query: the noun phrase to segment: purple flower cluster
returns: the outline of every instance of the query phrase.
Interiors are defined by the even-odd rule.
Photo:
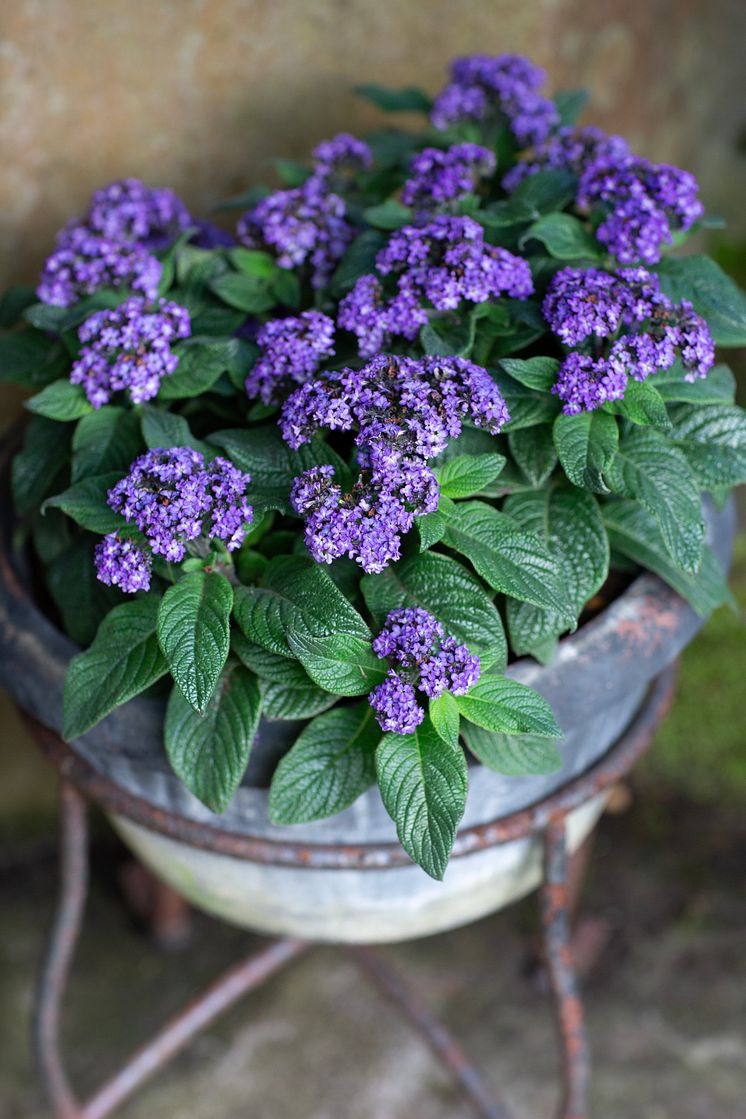
[[[323,141],[313,150],[313,177],[323,182],[332,189],[336,187],[342,188],[359,173],[369,169],[372,164],[372,153],[367,143],[348,133],[340,133],[331,139]]]
[[[102,583],[119,587],[124,593],[133,593],[149,590],[150,586],[152,560],[150,556],[130,539],[123,539],[115,533],[106,536],[95,548],[94,559],[98,578]]]
[[[302,384],[310,380],[324,359],[334,354],[334,321],[319,311],[305,311],[298,316],[271,320],[262,326],[256,337],[261,353],[245,381],[246,392],[250,398],[259,397],[264,404],[278,403],[286,390],[294,384]]]
[[[482,303],[502,295],[526,299],[534,290],[528,263],[501,247],[487,243],[481,226],[471,218],[439,215],[423,226],[406,226],[396,231],[376,257],[375,267],[393,293],[388,297],[384,283],[375,275],[362,276],[340,304],[338,319],[339,325],[357,335],[360,353],[367,357],[380,352],[390,338],[397,336],[413,339],[428,320],[427,306],[439,311],[455,310],[462,301]]]
[[[425,214],[463,197],[476,188],[480,179],[492,175],[496,166],[496,158],[493,152],[477,144],[462,143],[444,150],[435,148],[425,148],[412,159],[410,178],[403,185],[401,197],[403,203],[414,208],[418,214]]]
[[[402,734],[412,733],[424,718],[425,712],[418,702],[416,691],[420,691],[430,698],[436,698],[446,691],[463,696],[480,677],[480,660],[452,636],[445,636],[443,627],[432,614],[419,607],[402,607],[391,611],[381,632],[373,641],[373,652],[393,663],[384,681],[370,693],[369,700],[382,730]]]
[[[714,344],[706,323],[685,299],[676,304],[661,292],[657,276],[639,267],[608,273],[593,269],[566,268],[557,273],[550,284],[543,305],[543,312],[553,332],[568,346],[581,346],[594,338],[594,353],[572,351],[563,360],[553,391],[563,400],[566,415],[596,409],[607,400],[622,399],[630,376],[640,381],[657,372],[671,367],[679,353],[688,380],[704,377],[714,362]]]
[[[253,519],[253,512],[244,495],[251,478],[221,456],[207,463],[203,455],[191,447],[149,450],[133,462],[128,475],[116,484],[108,493],[108,504],[144,534],[153,553],[163,555],[168,561],[179,562],[185,557],[187,543],[201,537],[211,540],[221,540],[230,552],[240,546]]]
[[[135,178],[126,178],[111,183],[95,192],[91,199],[90,209],[83,221],[89,228],[102,236],[115,241],[138,242],[153,246],[167,243],[190,225],[191,217],[184,203],[172,190],[164,188],[151,188]]]
[[[622,137],[607,134],[595,126],[579,127],[564,126],[538,146],[530,158],[518,162],[503,178],[502,185],[506,191],[511,192],[528,176],[540,170],[552,170],[569,171],[579,178],[591,163],[616,163],[630,155],[628,144]]]
[[[351,489],[345,493],[330,466],[314,467],[297,478],[290,498],[297,513],[306,518],[305,541],[310,552],[318,562],[328,562],[345,554],[356,560],[367,572],[379,572],[400,555],[401,535],[411,530],[414,518],[437,509],[439,493],[435,477],[426,461],[442,452],[450,438],[458,436],[464,417],[494,434],[510,419],[504,400],[488,372],[465,359],[428,357],[419,360],[383,355],[370,360],[362,369],[323,372],[296,390],[283,405],[280,424],[284,440],[295,449],[308,441],[318,429],[354,430],[360,474]]]
[[[510,53],[497,56],[475,55],[455,60],[451,67],[451,80],[436,98],[431,118],[435,128],[444,129],[462,122],[486,120],[503,117],[521,147],[541,142],[559,122],[559,116],[553,102],[538,93],[545,80],[545,72],[525,58]]]
[[[600,206],[605,215],[595,235],[621,263],[628,264],[639,260],[651,265],[660,259],[663,246],[672,242],[672,230],[687,231],[703,213],[703,207],[697,196],[698,186],[692,173],[664,164],[654,164],[640,157],[628,155],[618,159],[601,158],[592,160],[581,175],[576,205],[591,210]]]
[[[102,288],[115,288],[128,287],[152,301],[156,296],[162,268],[160,262],[143,247],[135,243],[115,240],[95,233],[83,224],[73,223],[60,233],[55,250],[46,260],[37,290],[38,297],[44,303],[66,307]]]
[[[161,300],[152,311],[144,299],[133,296],[114,309],[96,312],[87,318],[79,330],[79,339],[84,343],[70,373],[71,384],[82,384],[92,407],[98,408],[107,403],[114,392],[127,390],[133,403],[141,403],[157,396],[162,378],[174,372],[180,360],[170,347],[174,341],[190,335],[190,319],[186,309],[174,303]]]
[[[280,267],[290,269],[308,265],[311,272],[311,285],[317,289],[324,286],[352,238],[353,229],[346,219],[346,207],[343,198],[327,189],[325,174],[313,175],[300,187],[274,192],[261,199],[254,208],[242,215],[237,227],[238,240],[250,248],[267,250],[274,254]]]

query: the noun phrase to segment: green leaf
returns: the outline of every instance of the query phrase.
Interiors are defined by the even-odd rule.
[[[507,650],[501,618],[492,600],[475,577],[453,558],[428,551],[390,566],[383,573],[363,576],[361,590],[367,605],[379,628],[383,626],[389,611],[406,606],[424,608],[435,616],[449,633],[479,656],[483,665],[494,663],[504,667],[507,657]]]
[[[93,411],[92,407],[88,401],[82,386],[71,384],[69,380],[62,379],[54,381],[45,387],[42,391],[25,402],[26,409],[34,413],[58,421],[70,421],[75,420]]]
[[[195,337],[175,346],[174,351],[178,353],[179,361],[176,371],[162,380],[158,395],[161,400],[171,400],[197,396],[211,389],[222,373],[226,371],[236,359],[238,351],[238,339],[228,339],[202,338]]]
[[[468,779],[465,757],[460,747],[455,749],[444,742],[427,717],[412,735],[386,734],[376,750],[376,767],[382,798],[387,811],[395,823],[398,837],[404,849],[430,876],[438,880],[443,878],[465,805]]]
[[[158,639],[172,675],[187,701],[198,711],[205,711],[214,692],[227,658],[229,647],[229,625],[233,599],[233,590],[230,583],[223,575],[216,573],[195,572],[187,575],[167,590],[161,602],[158,618]]]
[[[551,425],[547,424],[511,431],[508,435],[508,443],[512,455],[530,485],[536,488],[543,486],[551,474],[557,462],[557,456],[554,445]]]
[[[443,537],[446,545],[466,556],[489,585],[507,595],[560,613],[571,626],[574,622],[574,616],[562,583],[561,570],[556,560],[546,549],[539,538],[522,530],[511,518],[484,503],[475,501],[458,505]]]
[[[24,329],[0,338],[0,381],[12,381],[30,389],[36,389],[54,382],[69,368],[70,360],[65,348],[58,342],[33,329]]]
[[[122,602],[122,593],[116,589],[106,586],[98,580],[94,559],[94,545],[90,538],[78,538],[63,544],[63,548],[50,561],[46,569],[46,581],[47,587],[60,613],[65,631],[75,643],[82,647],[90,645],[102,620],[112,608]],[[39,518],[44,524],[48,518]]]
[[[6,289],[0,297],[0,329],[6,330],[15,326],[20,322],[23,316],[23,312],[37,301],[35,290],[32,285],[15,285]],[[0,369],[2,369],[2,363],[0,359]]]
[[[599,590],[608,575],[609,563],[609,545],[602,518],[595,497],[579,489],[547,487],[539,491],[513,495],[507,499],[503,510],[519,524],[538,537],[559,565],[563,587],[576,619],[589,599]],[[547,641],[561,634],[568,626],[561,614],[510,598],[506,606],[512,647],[517,654],[541,654]]]
[[[647,428],[639,428],[631,431],[621,442],[617,453],[604,474],[610,490],[618,495],[638,500],[656,517],[667,548],[675,563],[685,571],[695,573],[699,567],[705,531],[700,505],[700,495],[697,482],[684,454],[657,431]]]
[[[451,499],[465,498],[477,494],[497,478],[505,464],[505,457],[496,453],[478,455],[463,454],[448,460],[437,472],[441,493]]]
[[[190,447],[201,452],[208,458],[214,457],[216,452],[207,444],[193,436],[186,419],[182,416],[145,404],[142,409],[141,423],[143,440],[149,449],[155,449],[177,447]]]
[[[603,476],[617,452],[619,439],[618,426],[614,417],[601,411],[579,413],[575,415],[558,415],[553,426],[553,438],[560,462],[568,478],[573,485],[599,493],[609,493]]]
[[[323,440],[316,438],[294,451],[285,443],[276,424],[262,427],[224,430],[210,435],[209,442],[222,450],[240,469],[251,473],[251,503],[255,508],[264,509],[272,508],[290,512],[289,493],[295,477],[312,466],[328,464],[334,466],[337,479],[344,483],[349,479],[346,464]]]
[[[370,640],[347,634],[334,634],[318,637],[290,630],[286,636],[291,651],[301,662],[312,680],[321,688],[336,695],[354,696],[368,692],[383,680],[386,674],[386,665],[373,653]]]
[[[337,696],[322,689],[312,682],[303,669],[305,682],[301,684],[289,684],[276,682],[267,682],[262,686],[263,704],[263,716],[268,719],[281,720],[298,720],[311,718],[326,710],[337,701]],[[285,665],[296,663],[285,660]]]
[[[711,548],[705,544],[700,568],[696,576],[688,575],[673,564],[654,516],[633,501],[615,500],[603,505],[603,515],[612,549],[656,574],[690,603],[695,612],[705,618],[727,599],[729,593],[723,572]]]
[[[381,736],[369,704],[361,703],[353,707],[337,708],[314,719],[301,733],[292,748],[281,760],[272,779],[269,798],[269,817],[274,824],[297,824],[325,818],[344,810],[372,785],[375,779],[375,749]]]
[[[447,692],[443,692],[440,696],[429,701],[429,715],[435,729],[441,738],[454,749],[458,749],[460,728],[460,715],[457,702],[454,696]]]
[[[440,541],[445,533],[448,520],[452,514],[454,507],[453,502],[447,497],[441,493],[437,509],[416,519],[416,525],[420,540],[420,552],[426,551]]]
[[[470,724],[464,728],[464,737],[469,748],[479,761],[493,771],[509,776],[544,775],[555,772],[562,766],[562,758],[554,739],[524,734],[514,735],[491,732],[481,727]]]
[[[541,214],[563,209],[570,201],[574,200],[577,190],[577,178],[567,171],[549,170],[541,170],[526,177],[514,191],[509,201],[513,211],[527,221],[538,219]]]
[[[281,657],[292,658],[296,655],[289,645],[288,635],[291,630],[297,635],[321,638],[333,633],[356,638],[363,643],[370,641],[370,632],[364,620],[337,587],[327,571],[310,559],[298,556],[279,556],[270,562],[260,587],[236,587],[234,610],[236,622],[248,640]]]
[[[173,687],[167,708],[164,731],[166,752],[174,772],[192,793],[213,812],[223,812],[240,783],[246,770],[261,711],[261,697],[255,677],[242,666],[235,666],[224,673],[204,714],[197,713],[178,688]]]
[[[671,425],[663,398],[654,386],[648,382],[642,383],[631,379],[627,385],[623,399],[604,402],[603,411],[622,416],[638,426],[653,426],[665,432],[670,430]]]
[[[575,261],[583,259],[597,261],[604,259],[604,251],[593,235],[578,218],[563,212],[553,212],[545,215],[531,225],[520,238],[519,245],[523,248],[529,239],[540,240],[552,257],[560,260]]]
[[[101,475],[86,478],[72,485],[61,493],[47,499],[42,507],[42,513],[47,507],[59,508],[78,524],[90,531],[100,534],[107,534],[123,528],[125,524],[124,518],[109,507],[106,500],[108,492],[122,476],[120,472],[112,472]]]
[[[394,230],[411,223],[413,216],[411,208],[403,205],[395,199],[391,198],[379,204],[366,208],[363,212],[363,218],[373,227],[384,230]]]
[[[535,391],[520,383],[511,376],[500,372],[492,374],[503,396],[509,412],[510,420],[505,426],[504,431],[511,431],[553,421],[558,412],[560,405],[557,397],[545,390]],[[502,359],[502,365],[507,359]]]
[[[466,695],[455,697],[460,712],[469,722],[490,731],[511,734],[529,734],[552,738],[562,737],[562,733],[546,700],[533,689],[508,677],[493,673],[485,674],[471,687]]]
[[[125,471],[141,449],[139,420],[135,414],[114,406],[104,406],[95,411],[83,416],[77,424],[73,438],[72,482],[78,482],[86,476]]]
[[[351,288],[359,277],[374,271],[376,255],[385,244],[385,237],[376,230],[368,229],[359,234],[350,244],[340,261],[331,282],[331,288],[334,294],[340,295]]]
[[[158,600],[154,595],[129,601],[114,608],[102,622],[91,647],[71,660],[65,683],[63,707],[63,737],[68,741],[83,735],[114,709],[147,689],[167,672],[167,666],[156,639]]]
[[[680,363],[676,363],[672,368],[655,376],[655,386],[662,398],[668,403],[679,402],[701,404],[730,404],[734,402],[736,385],[734,376],[728,365],[720,364],[713,366],[705,378],[698,378],[694,381],[687,381]]]
[[[242,272],[238,273],[228,272],[214,278],[210,284],[211,290],[228,305],[250,314],[260,314],[269,310],[275,305],[276,299],[266,278]]]
[[[15,455],[12,465],[12,491],[16,507],[22,515],[36,511],[55,485],[63,484],[59,476],[70,455],[71,427],[39,416],[31,419],[26,428],[22,450]]]
[[[528,359],[502,358],[499,365],[515,381],[527,388],[541,392],[549,392],[556,380],[560,363],[557,359],[548,357],[535,357]]]
[[[589,91],[585,89],[567,91],[560,91],[555,94],[553,99],[559,114],[562,125],[575,125],[578,119],[589,100]]]
[[[357,94],[387,112],[418,112],[428,114],[432,106],[432,100],[421,90],[415,87],[409,87],[398,89],[394,89],[375,83],[365,83],[354,87]]]
[[[289,688],[304,687],[312,682],[299,662],[272,652],[247,639],[241,630],[233,628],[231,634],[231,651],[242,663],[264,681],[276,683]],[[234,588],[234,599],[238,599],[241,588]]]
[[[735,405],[716,404],[712,405],[682,405],[673,412],[673,439],[684,452],[700,486],[708,490],[734,486],[746,483],[746,411]]]
[[[705,318],[715,342],[720,345],[733,347],[746,345],[746,296],[720,267],[708,257],[696,254],[684,257],[666,257],[656,267],[663,291],[674,301],[689,300],[697,312]]]

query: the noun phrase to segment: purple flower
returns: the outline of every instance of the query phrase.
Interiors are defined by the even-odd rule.
[[[672,242],[672,231],[687,231],[703,213],[703,207],[697,197],[697,182],[690,173],[665,164],[656,165],[640,157],[629,155],[620,159],[601,158],[590,162],[582,174],[578,191],[577,206],[591,210],[600,207],[605,216],[595,233],[597,237],[621,263],[634,263],[638,260],[651,265],[660,259],[663,246]]]
[[[432,614],[420,607],[403,607],[393,610],[388,614],[385,625],[373,642],[373,651],[381,658],[390,658],[400,665],[406,667],[418,664],[431,655],[433,643],[444,636],[443,627]]]
[[[596,359],[573,351],[563,361],[558,372],[557,380],[552,390],[564,403],[563,410],[565,414],[575,414],[596,409],[607,400],[622,399],[627,383],[627,377],[624,371],[603,358]]]
[[[476,144],[466,143],[453,146],[446,150],[434,148],[425,148],[412,159],[410,178],[403,185],[401,196],[403,203],[414,208],[419,213],[427,213],[462,197],[475,189],[480,179],[491,175],[495,172],[496,160],[494,153]]]
[[[612,273],[599,270],[567,267],[558,272],[550,282],[542,307],[545,318],[556,335],[568,346],[576,345],[593,335],[602,339],[616,332],[622,324],[639,323],[652,315],[655,308],[668,303],[660,293],[657,276],[641,268],[622,270]]]
[[[160,245],[168,242],[190,225],[191,217],[185,205],[172,190],[164,188],[150,188],[136,178],[126,178],[111,183],[95,192],[92,197],[85,223],[92,231],[110,240],[129,242],[141,242],[151,245]]]
[[[412,733],[425,717],[425,710],[418,704],[414,687],[403,679],[394,671],[390,670],[384,681],[369,694],[369,702],[376,714],[376,718],[382,730],[386,732],[392,732],[404,735]]]
[[[201,453],[191,448],[152,449],[133,461],[129,474],[108,491],[108,504],[129,522],[133,522],[146,538],[153,552],[173,562],[180,562],[186,553],[186,544],[199,538],[222,541],[229,552],[239,547],[253,518],[253,512],[244,495],[251,476],[240,471],[226,459],[219,456],[207,464]]]
[[[607,161],[615,163],[630,154],[627,142],[621,137],[604,133],[601,129],[591,126],[580,128],[564,126],[538,146],[529,158],[520,161],[503,177],[502,184],[506,191],[511,192],[528,176],[544,169],[568,171],[579,177],[591,161]]]
[[[160,262],[139,245],[120,242],[91,232],[87,227],[78,223],[72,223],[58,235],[57,246],[45,263],[37,290],[40,301],[53,305],[66,307],[102,288],[130,288],[150,301],[156,298],[162,267]]]
[[[471,218],[439,215],[423,226],[406,226],[395,232],[376,258],[376,270],[394,291],[388,298],[383,283],[374,276],[362,276],[340,304],[338,319],[339,325],[357,335],[361,355],[372,356],[393,336],[413,339],[427,319],[426,303],[438,311],[455,310],[463,300],[479,304],[505,294],[520,299],[528,297],[534,289],[528,263],[504,249],[485,242],[482,227]]]
[[[345,202],[337,195],[328,191],[322,178],[313,175],[303,186],[290,190],[274,192],[261,199],[253,209],[245,213],[239,221],[237,229],[239,240],[250,248],[264,249],[274,254],[280,267],[291,269],[306,265],[310,268],[312,286],[318,288],[324,286],[352,238],[353,230],[347,221]]]
[[[504,119],[520,146],[540,143],[559,122],[559,116],[553,103],[537,92],[545,80],[545,72],[521,56],[505,54],[500,56],[475,55],[455,60],[451,68],[451,81],[436,98],[431,118],[435,128],[444,129],[461,122]]]
[[[367,143],[348,133],[340,133],[331,139],[323,141],[313,150],[312,155],[314,162],[314,178],[333,188],[337,186],[344,187],[350,179],[362,171],[370,169],[372,162],[372,153]]]
[[[149,590],[151,575],[151,557],[131,540],[121,538],[115,533],[106,536],[96,546],[94,556],[98,579],[103,583],[119,587],[123,592],[130,593]]]
[[[87,318],[79,329],[79,339],[84,343],[70,373],[70,383],[83,385],[89,401],[95,409],[107,403],[114,392],[127,390],[133,403],[141,403],[157,396],[162,378],[174,372],[180,360],[170,347],[174,341],[190,335],[190,321],[186,308],[161,299],[153,310],[149,310],[145,300],[135,295],[114,309],[96,312]]]
[[[695,313],[690,302],[683,300],[678,306],[679,316],[676,328],[676,343],[679,349],[683,365],[687,371],[685,379],[692,381],[705,376],[714,363],[715,357],[714,343],[706,322],[701,316]]]
[[[481,670],[479,657],[471,653],[466,644],[458,644],[456,638],[449,636],[442,641],[436,655],[422,665],[419,688],[431,698],[436,698],[446,690],[454,695],[465,695],[471,686],[479,680]]]
[[[298,316],[271,320],[262,326],[256,337],[261,353],[245,381],[246,391],[250,398],[258,397],[266,404],[279,402],[284,392],[294,384],[302,384],[310,380],[324,359],[334,354],[334,321],[319,311],[306,311]]]

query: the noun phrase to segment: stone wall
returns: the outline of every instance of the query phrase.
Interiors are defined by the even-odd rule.
[[[58,226],[84,207],[91,188],[127,173],[176,188],[197,213],[269,173],[265,160],[276,155],[302,157],[313,143],[337,130],[366,128],[379,121],[376,112],[349,95],[352,84],[369,79],[392,85],[417,84],[436,91],[452,55],[479,51],[528,53],[548,68],[554,88],[592,87],[595,104],[587,119],[627,134],[643,153],[691,167],[700,176],[708,208],[725,214],[743,229],[746,224],[738,204],[746,192],[745,160],[736,147],[744,121],[739,91],[746,6],[737,0],[384,0],[2,0],[0,24],[0,283],[34,277]]]

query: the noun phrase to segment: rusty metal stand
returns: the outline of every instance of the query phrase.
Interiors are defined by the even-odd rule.
[[[68,973],[82,923],[88,884],[87,803],[89,799],[159,831],[184,840],[185,823],[152,808],[97,775],[56,736],[33,723],[33,729],[43,748],[60,769],[61,877],[57,911],[40,978],[36,1004],[35,1041],[39,1072],[55,1119],[105,1119],[194,1038],[245,995],[263,985],[283,967],[313,947],[311,942],[290,938],[273,940],[265,949],[234,965],[169,1021],[87,1100],[78,1102],[68,1082],[59,1049],[61,1009]],[[568,862],[565,822],[569,813],[616,783],[648,748],[655,728],[669,706],[674,691],[675,669],[669,669],[658,678],[629,730],[594,768],[527,810],[458,833],[454,857],[530,835],[541,836],[544,847],[544,870],[540,898],[543,945],[563,1057],[563,1093],[558,1119],[589,1119],[588,1102],[590,1067],[582,1004],[578,991],[570,937]],[[510,1119],[507,1109],[491,1094],[471,1060],[447,1030],[413,994],[376,948],[346,945],[344,951],[421,1035],[480,1119]],[[396,845],[300,847],[255,837],[233,836],[196,824],[198,845],[261,862],[289,865],[378,867],[408,862]]]

